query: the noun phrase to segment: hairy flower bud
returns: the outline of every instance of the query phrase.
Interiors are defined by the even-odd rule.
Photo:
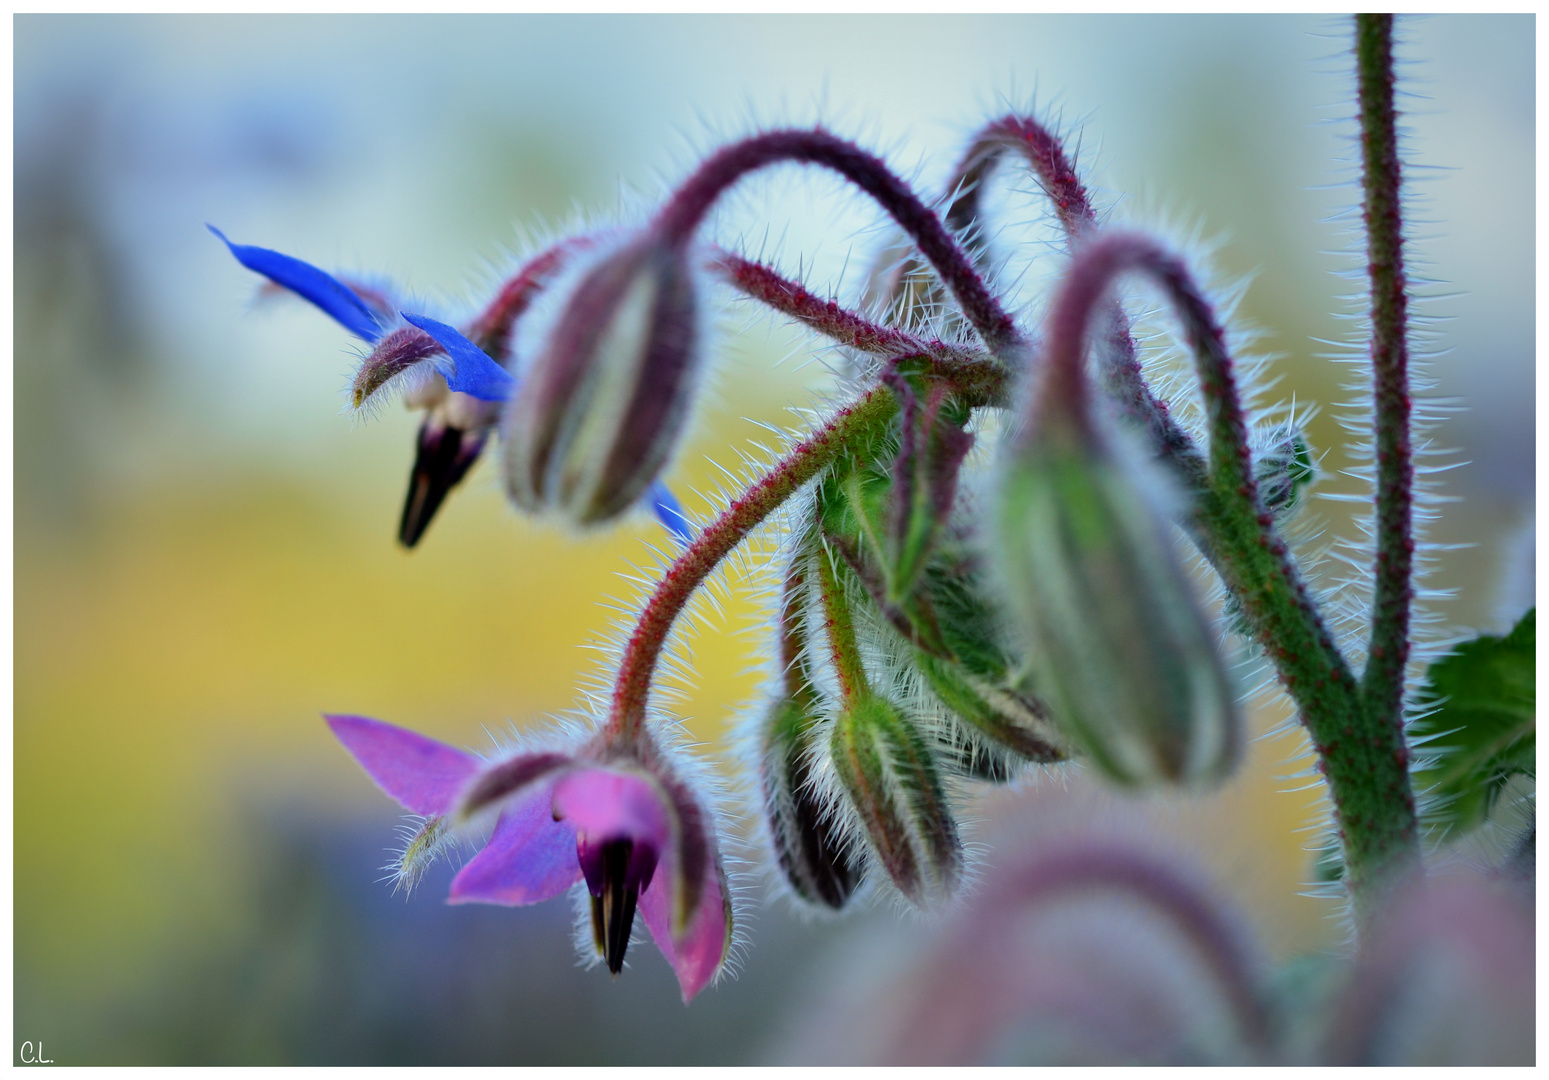
[[[857,698],[835,719],[830,745],[834,768],[864,826],[877,859],[901,893],[914,903],[928,903],[952,892],[960,875],[963,855],[954,819],[948,806],[935,761],[925,739],[893,703],[876,695]]]
[[[811,756],[818,717],[812,707],[816,701],[781,698],[771,704],[764,720],[760,738],[759,777],[765,818],[782,875],[798,897],[810,904],[821,904],[834,909],[842,908],[862,881],[863,871],[816,788]]]
[[[695,285],[685,249],[647,232],[594,265],[578,279],[567,295],[505,418],[506,480],[512,498],[530,512],[553,510],[577,524],[594,524],[616,517],[642,496],[664,467],[680,435],[696,387],[701,349]]]
[[[1278,517],[1286,515],[1299,504],[1301,492],[1315,477],[1312,452],[1301,429],[1293,424],[1287,424],[1273,430],[1255,456],[1255,476],[1259,494],[1264,506]]]
[[[1186,782],[1219,778],[1232,767],[1239,747],[1238,719],[1213,635],[1198,606],[1162,522],[1119,463],[1106,455],[1095,435],[1050,420],[1025,441],[1003,477],[1000,527],[1009,606],[1028,640],[1031,689],[1050,705],[1056,717],[1102,769],[1119,781],[1134,784],[1160,780]]]

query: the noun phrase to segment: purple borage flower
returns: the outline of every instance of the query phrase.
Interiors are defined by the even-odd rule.
[[[590,900],[591,924],[597,953],[615,975],[621,970],[637,909],[677,976],[685,1003],[711,982],[723,967],[731,939],[732,913],[711,817],[659,747],[643,731],[626,743],[599,736],[571,752],[532,750],[491,762],[402,728],[357,716],[328,716],[326,721],[346,748],[383,791],[427,822],[406,853],[399,873],[412,881],[447,831],[498,811],[489,841],[454,878],[447,902],[526,905],[552,898],[584,881]]]
[[[475,321],[475,332],[501,356],[500,361],[456,328],[422,315],[399,310],[389,295],[358,283],[342,281],[302,260],[265,248],[234,243],[211,224],[208,228],[242,265],[316,306],[357,337],[375,346],[355,378],[353,404],[358,407],[389,380],[427,362],[439,377],[411,390],[405,399],[410,406],[423,406],[428,414],[418,436],[416,460],[400,524],[399,540],[407,547],[414,547],[450,490],[463,478],[480,455],[505,403],[515,395],[519,383],[508,369],[510,325],[558,262],[545,253],[497,297],[492,307]],[[663,526],[685,547],[693,541],[694,531],[675,496],[658,479],[649,488],[644,499]]]

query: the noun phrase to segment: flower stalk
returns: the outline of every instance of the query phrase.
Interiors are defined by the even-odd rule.
[[[1400,164],[1397,145],[1391,14],[1356,15],[1356,40],[1368,267],[1371,303],[1371,341],[1376,459],[1376,549],[1372,622],[1367,663],[1361,681],[1373,725],[1391,727],[1402,749],[1404,683],[1409,653],[1410,608],[1413,596],[1413,466],[1410,427],[1411,402],[1408,373],[1407,286],[1404,262]]]

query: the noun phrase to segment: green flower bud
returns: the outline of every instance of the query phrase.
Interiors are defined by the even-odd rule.
[[[961,875],[963,856],[955,822],[948,806],[934,758],[924,737],[891,701],[869,694],[853,701],[834,721],[830,747],[835,772],[861,820],[874,855],[900,892],[914,903],[925,904],[951,893]]]
[[[1292,424],[1287,424],[1272,431],[1256,455],[1255,474],[1258,491],[1265,508],[1282,518],[1299,504],[1302,490],[1316,477],[1311,449],[1300,429]]]
[[[1165,526],[1119,463],[1106,456],[1095,435],[1050,422],[1025,441],[1002,478],[1000,524],[1007,603],[1028,639],[1031,687],[1097,765],[1121,783],[1188,782],[1220,778],[1232,768],[1239,750],[1239,722],[1213,635],[1188,584]]]

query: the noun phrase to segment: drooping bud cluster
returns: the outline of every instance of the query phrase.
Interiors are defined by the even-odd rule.
[[[1312,477],[1312,453],[1293,420],[1248,444],[1222,336],[1179,261],[1101,228],[1070,163],[1045,128],[1011,116],[982,131],[960,164],[942,216],[874,156],[824,130],[765,132],[709,155],[645,226],[569,237],[528,261],[481,313],[456,326],[417,314],[282,255],[232,245],[239,260],[311,300],[372,345],[350,391],[357,408],[394,387],[426,411],[399,536],[410,547],[498,429],[504,488],[520,509],[590,528],[647,505],[683,545],[620,645],[618,673],[582,746],[516,755],[491,765],[352,722],[335,725],[341,739],[389,792],[428,819],[409,845],[399,879],[407,881],[470,819],[497,816],[488,845],[454,881],[451,899],[523,904],[575,884],[599,959],[617,973],[639,913],[690,995],[721,970],[730,930],[729,894],[714,848],[717,826],[657,743],[652,681],[678,616],[721,561],[783,505],[791,525],[770,693],[749,724],[759,812],[780,876],[801,903],[837,911],[867,888],[889,888],[914,905],[939,905],[966,876],[960,802],[976,781],[1007,782],[1030,769],[1083,759],[1122,785],[1198,784],[1222,778],[1239,756],[1239,720],[1213,629],[1176,548],[1180,524],[1228,584],[1227,612],[1245,632],[1264,636],[1247,581],[1290,595],[1294,579],[1273,528]],[[700,530],[660,480],[682,439],[706,366],[702,276],[709,273],[856,354],[861,394],[828,417]],[[749,171],[786,160],[828,167],[880,202],[913,246],[872,276],[872,298],[890,317],[880,325],[738,254],[695,250],[693,237],[722,193]],[[1005,149],[1021,152],[1053,199],[1072,246],[1072,265],[1036,345],[991,290],[977,187]],[[1199,362],[1212,443],[1203,453],[1146,386],[1111,279],[1142,268],[1171,288]],[[1184,489],[1164,500],[1088,398],[1100,386]],[[1096,329],[1101,378],[1087,377],[1088,336]]]

